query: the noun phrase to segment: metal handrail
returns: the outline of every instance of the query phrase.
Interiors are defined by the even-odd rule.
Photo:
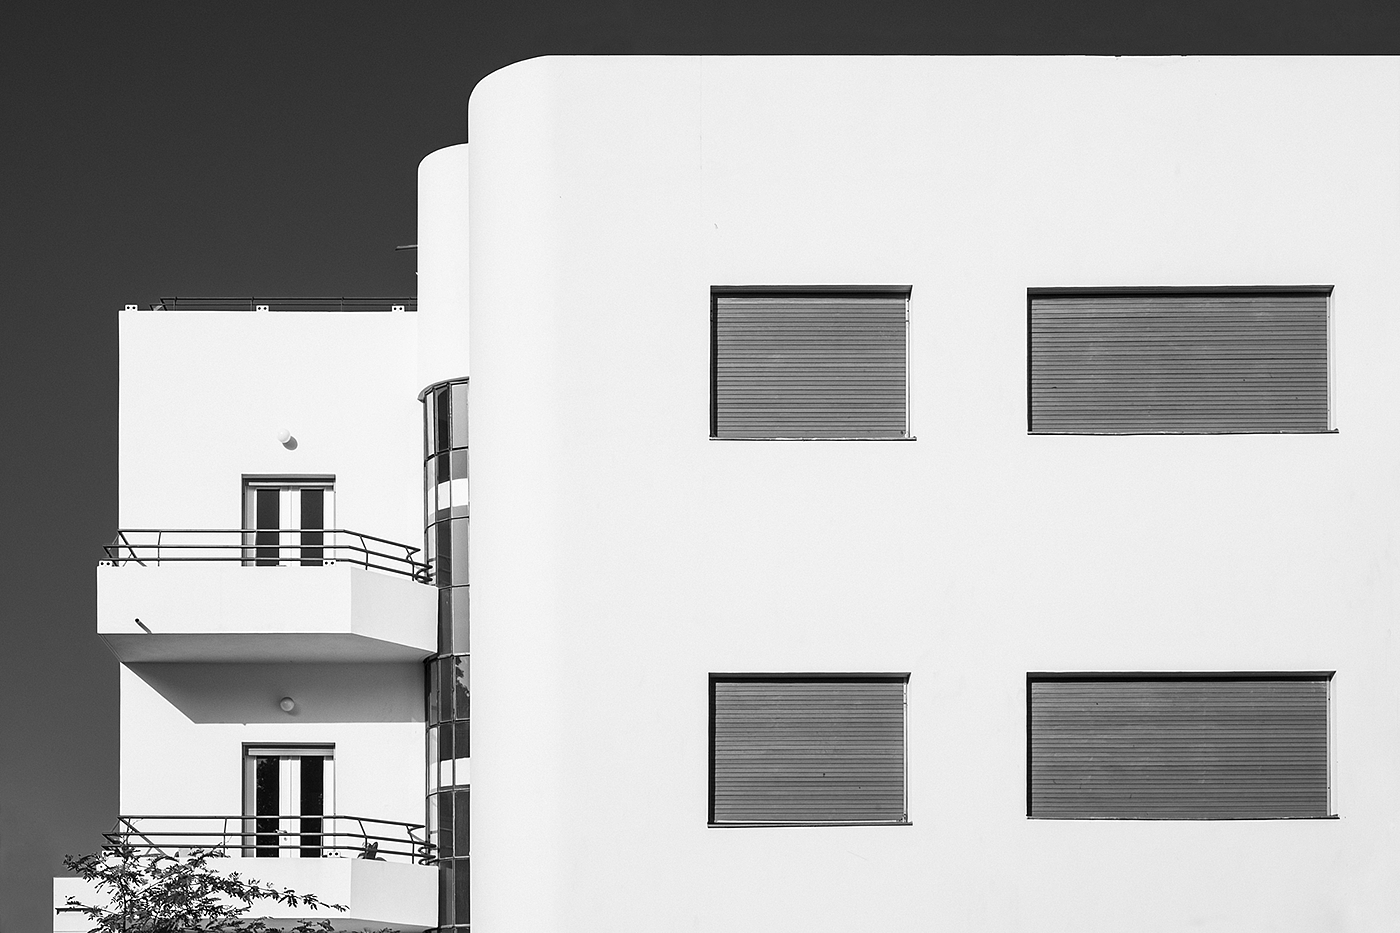
[[[195,848],[248,857],[352,857],[429,864],[436,860],[422,824],[342,814],[269,814],[181,815],[121,815],[113,829],[104,834],[108,848],[122,848],[144,854],[172,856]],[[147,825],[138,826],[138,822],[175,825],[155,827]]]
[[[131,820],[140,817],[129,817],[119,816],[117,826],[120,827],[125,825],[126,829],[122,831],[114,829],[113,833],[107,833],[103,836],[111,842],[111,837],[115,834],[121,835],[123,839],[128,840],[132,834],[138,835],[154,848],[155,844],[147,835],[139,830]],[[125,844],[129,846],[129,841]]]
[[[428,564],[415,558],[422,549],[372,535],[347,529],[240,529],[120,529],[111,543],[103,546],[107,558],[119,566],[132,562],[141,566],[159,565],[165,562],[237,562],[250,566],[317,566],[342,561],[370,569],[403,575],[422,583],[432,582]]]
[[[150,305],[151,310],[180,311],[219,311],[252,312],[263,310],[274,312],[300,311],[305,312],[389,312],[400,309],[411,313],[417,310],[417,297],[201,297],[163,297]]]

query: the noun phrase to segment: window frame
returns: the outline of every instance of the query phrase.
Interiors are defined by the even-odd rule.
[[[778,827],[907,826],[913,825],[909,815],[909,705],[908,698],[909,672],[712,672],[708,674],[707,746],[707,827],[716,829]],[[900,774],[902,802],[900,819],[886,820],[715,820],[716,786],[716,684],[721,682],[769,682],[899,683],[901,687],[901,769]]]
[[[1120,671],[1027,672],[1025,680],[1025,804],[1027,819],[1047,821],[1110,821],[1117,820],[1167,822],[1227,822],[1241,820],[1266,821],[1339,819],[1336,811],[1334,695],[1335,670],[1313,670],[1309,671]],[[1076,816],[1039,814],[1035,813],[1034,699],[1032,685],[1037,682],[1200,682],[1204,681],[1224,682],[1269,681],[1310,681],[1323,683],[1326,727],[1325,748],[1325,773],[1326,801],[1323,814],[1263,816],[1257,815],[1220,816],[1198,816],[1150,814],[1128,815],[1090,815]]]
[[[1305,435],[1338,433],[1335,424],[1335,343],[1333,330],[1335,286],[1330,284],[1293,285],[1167,286],[1029,287],[1026,292],[1026,431],[1033,436],[1176,436],[1273,434]],[[1034,306],[1037,299],[1054,298],[1211,297],[1322,296],[1326,303],[1325,337],[1326,427],[1319,430],[1215,430],[1209,429],[1053,430],[1036,427],[1035,368],[1034,340],[1035,330]]]
[[[715,285],[710,287],[710,338],[708,363],[709,397],[708,416],[709,420],[708,435],[711,441],[865,441],[884,442],[917,440],[912,433],[910,350],[912,285],[849,285]],[[726,296],[817,298],[825,297],[874,298],[902,297],[904,301],[903,366],[904,377],[903,398],[903,425],[900,436],[839,436],[815,435],[732,436],[720,434],[719,415],[719,340],[718,326],[719,299]]]
[[[242,747],[242,816],[243,835],[240,856],[247,858],[264,858],[265,844],[260,845],[261,837],[269,834],[297,836],[304,840],[302,845],[289,847],[278,844],[274,858],[317,858],[334,857],[336,838],[333,825],[336,818],[336,744],[323,742],[284,743],[276,742],[243,742]],[[276,814],[277,830],[259,829],[257,822],[271,820],[275,817],[257,814],[256,768],[258,760],[297,759],[297,784],[300,791],[300,763],[307,759],[320,759],[322,763],[321,814],[301,813],[299,801],[294,812]],[[305,840],[313,837],[319,841],[313,845],[306,844]],[[297,824],[291,829],[284,829],[283,824]],[[318,854],[307,854],[314,849]]]
[[[243,562],[245,566],[323,566],[335,562],[327,553],[334,551],[336,475],[332,474],[243,474],[240,486],[243,546]],[[277,528],[259,528],[256,517],[258,492],[275,490],[278,494],[279,523]],[[323,495],[321,528],[302,528],[301,496],[304,491],[318,491]],[[266,557],[260,549],[274,549],[275,558]],[[283,516],[291,518],[284,523]]]

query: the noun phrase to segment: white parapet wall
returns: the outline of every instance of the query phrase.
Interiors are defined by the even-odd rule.
[[[98,568],[98,632],[122,661],[154,661],[421,661],[436,649],[436,589],[405,577],[369,570],[347,563],[316,567],[245,567],[235,561],[138,566],[135,562]]]
[[[80,878],[70,877],[55,877],[53,883],[53,933],[87,933],[92,927],[91,922],[82,914],[69,907],[68,902],[70,898],[81,904],[98,907],[99,899],[95,886]]]
[[[253,901],[247,916],[265,918],[273,928],[284,928],[301,919],[328,919],[336,930],[369,930],[420,931],[437,923],[437,869],[430,866],[352,858],[298,859],[260,859],[214,858],[207,863],[210,870],[226,875],[237,872],[245,880],[319,898],[323,903],[343,906],[346,910],[290,908],[273,900]],[[66,907],[70,897],[87,906],[100,906],[104,901],[94,886],[78,878],[54,878],[54,933],[84,933],[92,927],[83,915]]]

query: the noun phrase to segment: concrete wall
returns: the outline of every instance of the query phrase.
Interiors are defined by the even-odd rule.
[[[120,481],[119,520],[125,528],[238,528],[242,525],[241,478],[244,474],[335,474],[335,525],[414,546],[422,540],[422,415],[417,396],[417,319],[414,313],[207,313],[146,311],[121,313]],[[298,440],[295,450],[288,450],[277,439],[284,428]]]
[[[1393,927],[1399,900],[1400,692],[1394,636],[1400,488],[1400,315],[1400,67],[1394,59],[618,59],[532,59],[486,78],[473,95],[470,119],[474,700],[474,925],[482,931],[659,929],[1369,930]],[[1025,672],[1040,670],[1333,670],[1333,821],[1097,822],[1026,819]],[[1033,437],[1026,434],[1026,288],[1036,286],[1333,284],[1333,436]],[[710,285],[910,284],[911,443],[733,443],[708,440]],[[908,671],[909,828],[706,829],[708,671]]]
[[[121,673],[121,814],[236,814],[243,810],[243,743],[335,743],[335,812],[421,824],[424,813],[424,691],[421,659],[435,647],[436,596],[431,587],[342,564],[331,567],[242,567],[237,564],[128,565],[99,570],[99,628],[114,638],[168,638],[167,649],[129,657]],[[413,313],[249,313],[128,312],[121,315],[120,522],[125,528],[239,528],[243,521],[241,479],[244,474],[335,474],[335,525],[420,547],[422,539],[422,414],[417,395],[418,320]],[[435,894],[403,893],[413,910],[432,908]],[[293,450],[278,441],[282,428],[297,438]],[[284,695],[297,702],[291,713],[277,707]],[[136,616],[158,635],[137,632]]]
[[[421,161],[418,173],[418,248],[417,253],[419,341],[419,383],[423,386],[468,375],[469,341],[468,326],[469,268],[468,145],[462,144],[435,151]]]
[[[337,813],[421,824],[424,810],[424,762],[421,670],[402,665],[335,665],[335,670],[299,665],[231,665],[242,677],[226,677],[222,664],[200,683],[198,699],[189,696],[190,670],[184,665],[155,664],[121,668],[122,723],[120,812],[129,815],[227,815],[243,812],[243,744],[335,743],[335,809]],[[334,712],[341,692],[359,694],[356,722]],[[301,713],[284,714],[276,705],[283,695],[297,700]],[[214,708],[241,711],[244,721],[228,722]],[[415,694],[419,703],[414,710],[407,699]]]

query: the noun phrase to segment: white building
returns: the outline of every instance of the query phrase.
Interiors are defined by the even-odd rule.
[[[477,930],[1375,930],[1395,927],[1400,746],[1396,574],[1400,315],[1400,63],[1393,59],[584,58],[528,60],[485,79],[470,103],[470,145],[431,155],[420,173],[420,310],[363,315],[130,313],[123,317],[122,525],[153,528],[241,528],[222,564],[100,569],[99,628],[123,661],[123,813],[250,813],[259,749],[296,749],[334,771],[335,811],[422,824],[425,798],[471,783],[472,921]],[[423,516],[420,390],[471,374],[473,769],[423,722],[422,660],[467,651],[457,544]],[[333,476],[335,525],[414,545],[425,525],[438,586],[346,565],[298,567],[256,567],[259,496],[293,516]],[[349,917],[420,929],[437,921],[431,866],[344,859]],[[465,436],[429,392],[430,519],[460,520]],[[301,891],[340,862],[268,858]]]
[[[467,929],[466,830],[469,774],[465,594],[465,316],[460,305],[443,306],[465,287],[465,261],[459,286],[424,269],[421,302],[439,312],[419,314],[414,299],[167,299],[146,310],[131,305],[121,314],[120,532],[98,572],[98,632],[121,662],[121,818],[108,838],[145,852],[219,848],[216,868],[346,906],[345,912],[313,911],[260,901],[254,913],[275,918],[327,917],[340,929]],[[434,208],[422,211],[424,260],[447,251],[465,255],[465,187],[454,198],[437,185]],[[55,931],[86,930],[84,917],[62,909],[70,895],[92,904],[97,898],[76,879],[55,880]],[[464,155],[464,148],[426,161],[424,176]]]

